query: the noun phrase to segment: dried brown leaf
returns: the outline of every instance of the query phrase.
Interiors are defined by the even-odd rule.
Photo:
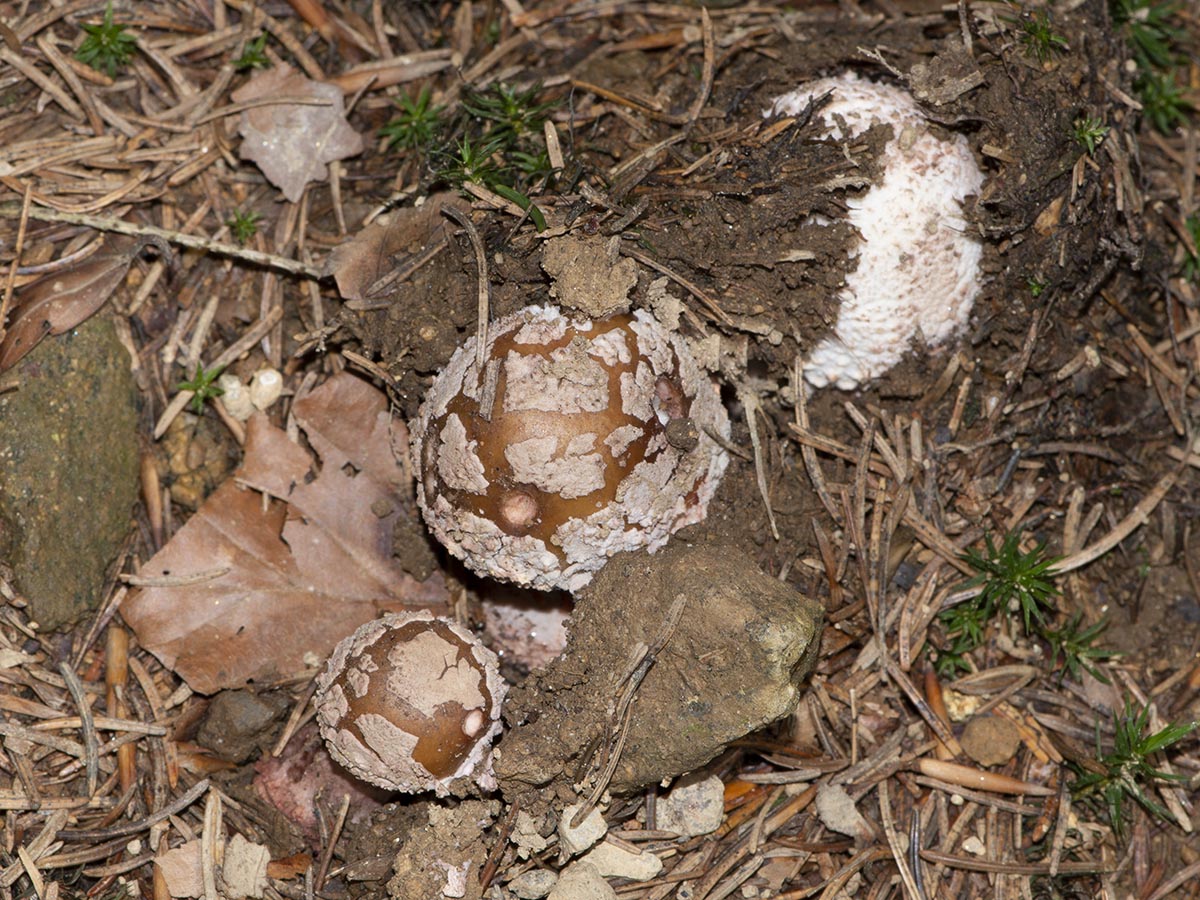
[[[415,514],[407,499],[406,432],[402,423],[390,421],[385,395],[349,374],[341,374],[294,403],[295,414],[320,458],[319,473],[314,458],[260,413],[248,422],[245,462],[234,481],[223,484],[163,549],[142,568],[142,577],[181,578],[218,569],[228,570],[195,584],[147,587],[128,597],[120,610],[142,644],[201,693],[292,676],[327,655],[337,641],[383,611],[417,608],[444,609],[447,596],[440,574],[420,583],[403,572],[392,556],[393,531],[401,517]]]
[[[74,265],[39,279],[21,289],[14,307],[11,323],[0,345],[0,372],[11,367],[35,347],[46,335],[63,333],[77,326],[99,310],[123,281],[132,262],[148,244],[153,244],[166,256],[170,255],[170,248],[161,239],[118,236],[109,236],[96,253]]]
[[[405,207],[395,211],[387,222],[373,222],[335,248],[326,262],[323,274],[333,276],[343,300],[370,299],[382,291],[371,289],[384,282],[389,274],[403,268],[425,250],[445,240],[448,223],[441,211],[447,206],[454,205],[466,212],[470,206],[456,194],[442,193],[431,197],[419,207]]]
[[[326,164],[358,154],[363,150],[363,138],[346,121],[342,93],[336,86],[311,80],[287,65],[280,65],[256,74],[241,88],[231,95],[237,103],[258,100],[282,100],[246,110],[241,113],[239,130],[244,139],[239,151],[242,157],[256,163],[269,181],[281,190],[289,201],[298,202],[308,182],[326,180]],[[316,103],[285,102],[294,99],[312,100]]]

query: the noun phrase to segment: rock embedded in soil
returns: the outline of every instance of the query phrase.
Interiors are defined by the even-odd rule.
[[[139,463],[136,398],[129,357],[108,317],[96,316],[62,337],[44,340],[12,370],[19,380],[17,389],[0,393],[0,559],[13,567],[17,588],[29,603],[30,618],[48,630],[76,620],[100,604],[108,571],[130,530],[137,493]]]
[[[219,758],[238,763],[246,762],[261,746],[269,745],[275,736],[269,731],[276,720],[287,710],[289,702],[278,694],[258,694],[245,690],[229,690],[216,694],[209,705],[197,734],[198,743],[212,750]]]
[[[783,583],[762,573],[751,560],[722,546],[700,547],[677,541],[656,555],[626,554],[615,558],[578,599],[564,656],[512,692],[505,717],[513,727],[501,742],[495,765],[505,798],[529,797],[549,786],[565,798],[572,795],[577,770],[593,760],[583,757],[609,736],[608,709],[637,644],[653,645],[675,598],[684,597],[683,613],[674,632],[646,674],[634,700],[626,740],[609,789],[620,795],[702,766],[729,743],[790,713],[799,700],[802,682],[814,664],[824,608]]]
[[[512,894],[521,900],[539,900],[549,894],[559,879],[556,873],[547,869],[533,869],[522,873],[509,881],[505,886]]]
[[[618,895],[594,866],[586,862],[575,862],[562,872],[555,886],[548,896],[548,900],[617,900]]]
[[[683,837],[693,837],[711,833],[720,826],[724,818],[724,785],[720,778],[714,775],[698,779],[692,774],[678,780],[668,793],[658,798],[656,806],[656,825],[658,829],[673,832]]]

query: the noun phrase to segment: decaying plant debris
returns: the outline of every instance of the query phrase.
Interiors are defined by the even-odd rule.
[[[1192,826],[1200,757],[1190,723],[1200,717],[1200,531],[1197,520],[1200,229],[1194,11],[1148,0],[1042,4],[849,2],[826,6],[562,3],[152,3],[0,4],[0,478],[29,455],[11,401],[86,342],[74,330],[103,320],[107,357],[127,359],[138,391],[141,504],[85,612],[66,628],[21,569],[37,528],[0,499],[0,897],[681,897],[1197,897],[1200,852]],[[564,657],[532,675],[522,654],[543,662],[559,651],[495,632],[495,607],[515,598],[459,566],[428,538],[415,511],[406,430],[436,372],[488,322],[532,304],[611,304],[615,296],[683,334],[732,415],[728,469],[703,521],[684,529],[656,556],[617,556],[583,595]],[[846,204],[878,180],[887,127],[834,140],[811,112],[765,117],[774,96],[846,69],[908,89],[937,133],[962,136],[985,176],[963,216],[983,245],[983,286],[965,331],[934,353],[918,344],[900,365],[856,394],[805,390],[802,361],[836,326],[838,293],[857,256]],[[315,738],[310,700],[321,658],[296,637],[297,616],[330,647],[375,609],[432,606],[493,644],[512,689],[493,792],[397,800],[348,789]],[[282,374],[283,392],[247,421],[219,391]],[[800,653],[770,655],[768,611],[787,608]],[[186,608],[197,637],[165,642]],[[341,583],[356,613],[329,614]],[[70,438],[67,404],[45,403]],[[551,624],[568,598],[546,599]],[[790,709],[783,722],[733,740]]]

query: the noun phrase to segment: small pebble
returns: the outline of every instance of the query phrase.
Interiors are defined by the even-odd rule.
[[[1016,726],[1005,717],[986,715],[973,718],[966,725],[960,742],[965,753],[973,760],[983,766],[997,766],[1008,762],[1015,754],[1021,743],[1020,734]]]
[[[571,825],[572,820],[583,804],[572,804],[563,811],[558,825],[559,845],[563,852],[570,856],[575,856],[596,844],[607,833],[607,826],[599,809],[593,809],[576,827]]]
[[[248,390],[250,399],[255,408],[261,411],[265,410],[277,401],[282,394],[283,386],[283,377],[277,370],[269,368],[260,370],[252,377]]]
[[[581,860],[593,864],[602,876],[624,878],[636,881],[647,881],[659,875],[664,867],[662,861],[652,853],[642,852],[632,852],[607,841],[598,844],[584,855]]]
[[[584,862],[575,862],[564,870],[554,888],[548,896],[550,900],[618,900],[616,892],[591,864]]]
[[[712,776],[699,780],[687,777],[681,778],[668,794],[658,799],[656,806],[656,828],[687,837],[693,837],[711,833],[721,825],[724,817],[724,785],[718,777]]]
[[[521,900],[539,900],[549,894],[557,882],[558,878],[557,874],[547,869],[533,869],[520,874],[505,885],[511,893]]]

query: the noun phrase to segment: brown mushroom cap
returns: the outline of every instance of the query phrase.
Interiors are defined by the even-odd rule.
[[[500,728],[499,717],[505,686],[498,673],[496,657],[462,627],[426,612],[388,615],[368,623],[337,646],[318,682],[317,707],[320,729],[333,758],[362,780],[393,790],[411,792],[433,789],[442,796],[454,779],[474,773]],[[489,765],[475,775],[490,778]]]
[[[458,557],[477,572],[537,588],[579,590],[616,551],[661,547],[672,531],[702,519],[728,458],[706,430],[728,435],[728,421],[715,385],[698,367],[684,341],[643,310],[598,321],[569,319],[554,307],[531,307],[491,324],[482,366],[478,364],[474,338],[466,341],[434,382],[413,426],[414,457],[419,467],[418,500],[432,532]],[[691,422],[698,439],[690,443],[669,440],[669,430]]]

